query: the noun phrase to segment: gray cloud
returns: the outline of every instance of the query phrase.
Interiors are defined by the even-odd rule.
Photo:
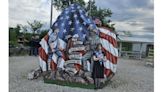
[[[50,0],[9,0],[9,26],[14,26],[18,24],[26,25],[28,20],[29,21],[38,20],[44,22],[48,22],[49,24],[50,16]],[[54,20],[59,14],[59,12],[55,10],[54,11]]]
[[[154,27],[150,26],[142,28],[145,30],[153,33],[154,31]]]
[[[109,8],[111,9],[113,13],[111,18],[112,22],[116,24],[115,26],[117,31],[131,31],[135,33],[138,31],[144,31],[137,34],[143,35],[149,35],[153,33],[154,31],[154,1],[152,0],[100,0],[95,0],[98,7],[105,8]],[[50,0],[9,0],[9,26],[14,26],[17,24],[21,24],[26,25],[27,23],[27,21],[39,20],[49,23],[50,13]],[[54,16],[53,21],[55,21],[55,18],[61,13],[55,10],[54,11]]]
[[[134,34],[141,35],[147,37],[152,37],[154,36],[153,31],[154,33],[154,1],[152,0],[101,0],[101,2],[98,0],[94,0],[96,1],[96,5],[103,8],[109,8],[111,9],[113,13],[111,19],[116,25],[115,26],[117,31],[129,31]]]

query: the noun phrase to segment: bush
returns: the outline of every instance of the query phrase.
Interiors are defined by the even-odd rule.
[[[9,41],[16,41],[17,40],[17,36],[16,31],[12,30],[9,30]]]
[[[18,46],[18,43],[15,41],[9,41],[9,47],[14,47]]]
[[[47,34],[48,30],[45,30],[44,32],[43,30],[39,36],[41,40],[46,34]]]

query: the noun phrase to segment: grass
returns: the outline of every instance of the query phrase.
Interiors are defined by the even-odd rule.
[[[75,87],[89,89],[94,89],[95,85],[94,87],[94,84],[84,84],[75,82],[71,82],[58,80],[53,80],[44,78],[44,83],[53,84],[64,86]],[[108,81],[107,81],[102,85],[103,87],[107,86],[110,81],[109,79]]]
[[[71,82],[58,80],[52,80],[44,78],[44,83],[53,84],[55,84],[63,86],[76,87],[88,89],[94,89],[94,84],[84,84],[75,82]]]

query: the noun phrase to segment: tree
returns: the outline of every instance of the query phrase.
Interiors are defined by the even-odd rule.
[[[28,24],[31,28],[33,32],[34,35],[38,30],[39,32],[39,30],[42,26],[43,24],[39,21],[35,20],[32,22],[27,21]],[[27,31],[26,27],[25,30]]]
[[[17,37],[21,34],[20,33],[21,28],[19,24],[18,24],[15,29]]]
[[[86,7],[86,10],[88,10],[88,12],[91,12],[89,13],[91,17],[92,16],[93,17],[99,18],[102,22],[106,17],[111,17],[112,13],[111,10],[109,8],[108,9],[102,9],[102,8],[99,8],[95,5],[95,1],[90,1],[90,2],[89,1],[87,7]],[[90,10],[90,11],[89,11]]]
[[[54,0],[54,4],[53,2],[55,8],[58,10],[62,10],[67,7],[71,4],[76,2],[77,3],[81,5],[81,6],[85,6],[85,4],[84,0]]]
[[[112,21],[108,20],[105,19],[111,17],[112,13],[112,12],[109,8],[105,9],[99,8],[95,5],[95,1],[91,1],[89,2],[88,3],[87,10],[90,10],[90,16],[97,18],[99,18],[102,22],[103,26],[105,26],[109,28],[115,32],[115,28],[114,25],[116,25],[110,22]]]
[[[9,27],[9,41],[12,41],[10,40],[15,41],[16,41],[18,37],[20,34],[19,30],[20,32],[20,25],[15,26],[17,27]]]
[[[19,30],[20,32],[20,25],[15,26],[17,27],[9,27],[9,44],[16,45],[17,45],[17,41],[18,37],[20,34]]]
[[[77,3],[84,7],[87,12],[89,12],[89,15],[93,17],[96,17],[102,20],[106,18],[107,17],[111,17],[112,13],[110,9],[105,9],[99,8],[95,5],[95,1],[89,1],[87,5],[84,1],[85,0],[54,0],[54,7],[58,9],[56,10],[62,10],[69,6],[71,3]]]
[[[16,41],[17,39],[17,35],[15,29],[15,28],[10,27],[9,30],[9,41]]]
[[[39,36],[40,40],[41,39],[47,34],[48,30],[45,30],[41,32]]]

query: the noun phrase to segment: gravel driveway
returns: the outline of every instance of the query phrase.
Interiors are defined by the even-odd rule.
[[[96,92],[153,92],[154,88],[154,68],[146,66],[144,61],[135,60],[123,59],[119,59],[118,65],[117,72],[113,79],[112,78],[112,82],[108,84],[105,88],[99,90]],[[38,66],[38,59],[37,57],[29,56],[21,56],[17,57],[9,57],[9,88],[10,92],[94,92],[95,90],[84,89],[80,88],[73,88],[64,86],[60,86],[53,84],[45,84],[42,79],[41,77],[35,80],[27,80],[27,74],[32,70],[37,68]]]

